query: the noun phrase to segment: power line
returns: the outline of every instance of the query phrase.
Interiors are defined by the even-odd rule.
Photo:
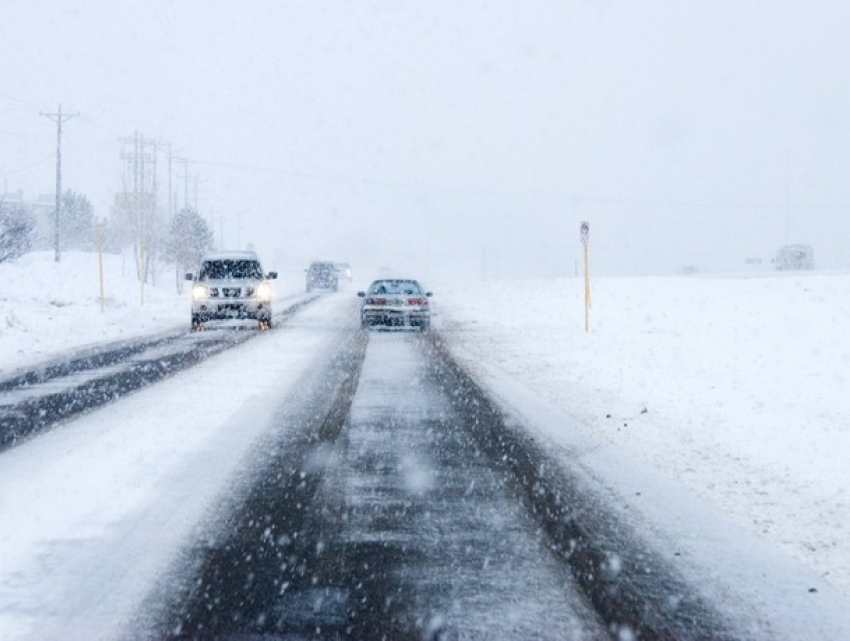
[[[31,164],[26,166],[0,173],[0,177],[5,177],[31,169],[43,163],[52,158],[53,158],[53,154],[50,154]]]
[[[0,91],[0,98],[24,104],[32,105],[45,104],[44,101],[38,101],[30,99],[22,98],[11,95],[3,91]]]

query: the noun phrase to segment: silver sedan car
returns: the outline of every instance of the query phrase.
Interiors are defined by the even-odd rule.
[[[416,280],[406,279],[381,279],[373,282],[367,291],[361,291],[357,294],[364,299],[361,309],[361,325],[367,329],[380,326],[417,328],[424,332],[430,328],[431,312],[429,300],[433,293],[424,291],[422,287]]]

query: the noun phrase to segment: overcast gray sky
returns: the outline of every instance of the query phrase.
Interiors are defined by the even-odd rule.
[[[580,252],[578,222],[590,220],[592,265],[598,274],[672,274],[686,264],[717,271],[742,270],[747,257],[769,258],[786,241],[812,243],[820,268],[850,268],[850,4],[844,0],[746,0],[376,1],[180,0],[3,0],[0,36],[0,175],[9,191],[23,189],[27,197],[54,191],[55,125],[38,113],[62,108],[81,115],[66,124],[63,150],[65,186],[88,195],[103,218],[121,184],[120,138],[137,132],[175,145],[201,175],[200,213],[213,217],[228,249],[252,241],[269,262],[297,262],[320,256],[390,267],[411,274],[440,276],[450,270],[475,276],[572,274]]]

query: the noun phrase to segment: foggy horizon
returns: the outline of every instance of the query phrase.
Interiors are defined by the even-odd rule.
[[[846,239],[850,237],[850,90],[843,81],[850,69],[850,5],[834,1],[677,3],[672,0],[496,3],[284,3],[262,0],[247,8],[224,2],[65,2],[17,0],[8,4],[0,51],[8,62],[0,92],[0,171],[6,191],[31,199],[55,190],[55,124],[38,112],[80,113],[63,128],[63,187],[88,196],[102,220],[122,187],[121,139],[138,133],[171,145],[200,177],[198,206],[225,250],[253,244],[269,267],[328,258],[423,278],[467,274],[482,277],[572,276],[580,255],[579,222],[591,222],[591,272],[600,275],[676,274],[687,265],[708,273],[747,271],[746,260],[759,259],[765,271],[779,246],[789,242],[814,245],[816,269],[850,270]],[[183,205],[182,167],[174,170],[172,191]],[[159,155],[159,185],[165,191],[165,156]],[[166,213],[168,195],[160,191],[161,210]]]

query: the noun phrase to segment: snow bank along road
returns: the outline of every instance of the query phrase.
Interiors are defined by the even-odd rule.
[[[0,450],[18,443],[21,439],[81,412],[114,400],[255,336],[256,332],[221,331],[190,334],[180,331],[127,341],[72,355],[19,372],[0,382]],[[275,315],[274,323],[283,322],[316,298],[300,296]]]
[[[355,300],[328,295],[291,318],[288,323],[152,386],[5,451],[0,463],[0,638],[99,638],[257,635],[374,638],[601,638],[627,632],[650,638],[752,637],[758,625],[744,631],[715,611],[675,569],[627,528],[614,509],[579,491],[561,462],[550,460],[519,425],[508,421],[453,359],[438,336],[360,331],[357,326]]]

